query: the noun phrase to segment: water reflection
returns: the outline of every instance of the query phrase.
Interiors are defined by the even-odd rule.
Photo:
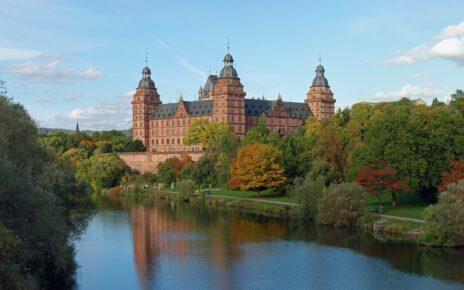
[[[360,234],[349,230],[339,230],[295,222],[286,223],[276,220],[246,215],[235,212],[201,209],[185,206],[145,206],[139,205],[127,206],[113,205],[103,207],[91,226],[86,238],[91,240],[92,235],[101,235],[98,228],[93,229],[98,221],[104,224],[105,236],[99,238],[113,237],[110,232],[126,226],[132,237],[132,257],[138,281],[136,286],[125,276],[113,278],[124,280],[127,285],[144,289],[296,289],[304,288],[323,289],[329,288],[358,289],[409,289],[413,288],[430,289],[456,289],[463,286],[464,251],[426,248],[402,242],[379,242],[369,235]],[[93,269],[82,257],[80,263],[84,273],[86,268]],[[96,288],[97,282],[91,281],[82,288]],[[100,215],[108,209],[112,213],[110,217]],[[122,267],[115,262],[110,268]],[[85,241],[80,248],[89,248]],[[109,285],[100,281],[98,286]],[[120,255],[129,255],[123,251],[119,251]]]

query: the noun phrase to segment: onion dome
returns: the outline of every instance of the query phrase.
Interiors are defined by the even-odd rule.
[[[329,86],[328,82],[324,75],[325,71],[324,67],[320,64],[321,65],[318,65],[315,72],[316,72],[316,76],[313,81],[312,83],[312,87],[329,87]]]
[[[151,78],[151,71],[149,67],[147,66],[143,68],[142,73],[142,78],[139,82],[138,88],[150,88],[154,89],[155,88],[155,84],[153,80]]]
[[[233,66],[233,62],[234,62],[232,55],[229,53],[227,53],[224,58],[224,67],[221,69],[220,74],[220,78],[238,78],[238,76],[237,72]]]

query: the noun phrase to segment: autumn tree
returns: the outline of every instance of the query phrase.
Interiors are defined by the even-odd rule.
[[[165,184],[165,185],[169,185],[175,182],[182,171],[187,165],[194,163],[190,156],[186,154],[182,154],[180,158],[176,157],[172,157],[165,160],[165,161],[158,164],[158,176],[161,182]]]
[[[441,184],[440,182],[439,191],[441,192],[446,191],[447,188],[449,184],[453,183],[457,184],[459,180],[464,179],[464,158],[458,159],[460,160],[450,162],[450,170],[444,172],[442,175]]]
[[[392,206],[397,206],[397,193],[404,193],[409,191],[409,187],[404,181],[400,179],[395,168],[381,163],[379,164],[369,164],[363,167],[358,174],[356,180],[358,184],[363,186],[367,192],[378,197],[379,205],[379,211],[382,211],[382,201],[381,196],[387,191],[391,193],[391,198]]]
[[[269,188],[275,188],[283,184],[287,180],[283,175],[284,170],[279,163],[282,153],[281,151],[270,145],[262,144],[253,144],[242,147],[239,151],[236,158],[231,165],[231,176],[230,186],[235,189],[250,190],[258,190],[258,197],[261,190]]]

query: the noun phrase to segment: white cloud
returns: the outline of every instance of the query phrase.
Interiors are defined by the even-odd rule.
[[[90,68],[82,72],[77,74],[77,77],[81,79],[91,80],[93,79],[97,79],[101,77],[102,76],[102,72],[98,70],[91,68]]]
[[[43,127],[72,129],[78,121],[81,129],[86,130],[106,130],[117,129],[121,130],[130,128],[132,125],[132,113],[131,100],[125,96],[128,93],[123,93],[113,101],[104,102],[88,107],[78,107],[74,109],[66,115],[57,115],[47,120],[42,120],[38,123]]]
[[[189,71],[201,77],[202,82],[203,81],[207,78],[207,74],[202,70],[198,68],[193,65],[185,58],[179,55],[172,49],[170,47],[167,43],[160,39],[156,37],[152,38],[161,46],[168,51],[171,55],[175,57],[180,65]]]
[[[3,47],[5,48],[0,48],[0,61],[4,61],[19,60],[27,59],[37,57],[42,54],[40,51],[25,49],[11,48],[7,48]]]
[[[464,35],[464,21],[456,25],[450,25],[443,29],[441,33],[442,37],[447,38],[453,37],[460,36]]]
[[[421,62],[425,62],[435,58],[447,59],[461,66],[464,66],[464,21],[457,25],[451,25],[442,30],[441,35],[442,39],[429,43],[422,44],[413,49],[404,53],[400,53],[397,57],[383,61],[382,63],[395,65],[400,64],[413,64]]]
[[[70,83],[76,80],[89,80],[98,78],[103,74],[99,71],[91,68],[81,72],[75,70],[70,68],[64,64],[65,57],[56,55],[43,55],[25,62],[16,64],[12,64],[7,67],[7,71],[17,78],[21,80],[29,82],[44,83],[63,84]]]
[[[127,98],[132,98],[136,91],[135,89],[133,90],[131,90],[121,94],[122,97]]]
[[[396,101],[402,98],[406,98],[415,99],[421,98],[427,101],[434,99],[432,98],[444,99],[451,94],[453,90],[451,89],[436,88],[433,84],[424,84],[416,85],[408,84],[404,86],[399,90],[395,91],[382,92],[378,92],[371,96],[365,99],[371,100],[376,102],[387,101]]]

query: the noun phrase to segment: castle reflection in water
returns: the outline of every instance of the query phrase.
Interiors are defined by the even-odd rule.
[[[284,224],[276,220],[268,220],[264,223],[256,219],[233,218],[240,213],[234,212],[191,211],[187,209],[151,207],[138,205],[129,208],[131,219],[135,262],[142,289],[149,289],[156,279],[157,260],[162,257],[174,257],[178,262],[186,257],[195,256],[200,259],[213,261],[214,267],[219,275],[215,279],[221,285],[229,285],[228,268],[244,255],[244,250],[238,245],[246,243],[260,243],[270,239],[281,239],[288,235],[288,231]],[[186,258],[184,267],[189,267]]]

